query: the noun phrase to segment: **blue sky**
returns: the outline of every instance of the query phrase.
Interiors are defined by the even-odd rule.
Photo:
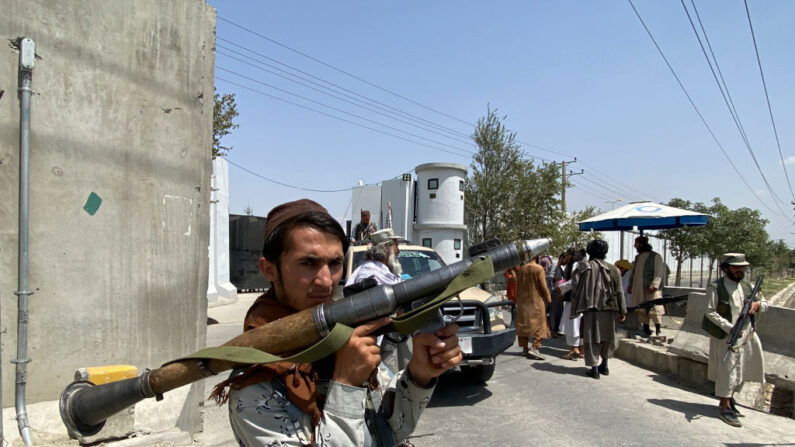
[[[217,10],[216,87],[219,93],[236,93],[240,127],[223,142],[234,147],[227,159],[270,180],[305,189],[338,190],[352,187],[360,180],[369,185],[398,176],[426,162],[454,162],[469,166],[474,147],[467,137],[489,105],[497,109],[529,155],[555,161],[578,159],[570,168],[586,174],[572,178],[575,186],[566,192],[569,210],[593,206],[606,210],[634,200],[668,201],[672,196],[705,203],[718,195],[730,208],[758,208],[767,220],[770,236],[795,246],[792,197],[780,159],[785,159],[791,181],[795,184],[795,92],[790,85],[795,66],[795,2],[748,0],[749,8],[781,147],[780,156],[772,128],[743,0],[694,1],[757,162],[780,203],[773,199],[736,127],[679,1],[632,0],[705,120],[750,187],[736,173],[686,98],[627,1],[419,1],[249,2],[209,0]],[[230,164],[231,213],[242,213],[247,206],[258,216],[285,201],[307,196],[325,205],[339,220],[350,219],[350,192],[312,192],[271,183]],[[261,62],[294,73],[288,66],[302,71],[316,91],[262,70]],[[371,111],[323,94],[334,88],[369,98]],[[375,107],[390,107],[414,126],[374,113]],[[698,27],[691,0],[684,1]]]

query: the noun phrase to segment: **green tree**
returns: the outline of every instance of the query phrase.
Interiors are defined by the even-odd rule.
[[[768,249],[770,262],[770,273],[774,273],[778,277],[789,277],[789,272],[795,265],[795,259],[793,256],[794,251],[789,249],[789,248],[783,240],[779,239],[777,242],[770,241]]]
[[[703,255],[705,250],[706,233],[704,227],[683,227],[674,229],[666,230],[661,232],[661,236],[668,240],[672,255],[677,262],[675,280],[675,285],[679,287],[681,280],[681,270],[683,262],[687,259],[695,258]],[[692,203],[686,200],[678,198],[673,198],[666,204],[669,206],[709,214],[709,209],[702,203]]]
[[[583,210],[571,212],[563,213],[564,217],[559,221],[558,230],[553,239],[552,253],[558,254],[570,247],[585,247],[587,243],[594,239],[603,239],[602,232],[590,232],[580,231],[577,223],[595,216],[601,212],[592,206]],[[618,250],[620,247],[610,247],[610,250]]]
[[[567,214],[563,212],[559,196],[561,189],[561,166],[554,162],[538,164],[528,159],[517,143],[515,134],[507,129],[503,122],[506,116],[499,117],[489,106],[486,116],[481,118],[472,137],[478,148],[470,167],[470,176],[466,185],[466,197],[465,210],[470,242],[475,243],[497,237],[504,242],[515,240],[548,237],[554,241],[550,252],[555,254],[576,242],[589,240],[599,235],[578,232],[577,222],[595,214],[595,210],[590,208],[582,212]]]
[[[234,94],[226,94],[220,95],[215,92],[214,97],[213,132],[213,136],[212,157],[224,156],[232,147],[221,145],[221,139],[225,136],[231,133],[231,131],[239,127],[239,125],[235,123],[235,119],[238,115]]]
[[[764,270],[767,264],[768,246],[769,235],[764,228],[768,221],[762,218],[759,211],[748,208],[740,208],[736,210],[731,210],[716,197],[709,208],[712,217],[705,227],[704,254],[709,257],[709,280],[712,280],[712,269],[714,261],[719,259],[721,254],[729,252],[744,252],[752,266],[758,267]]]
[[[479,119],[472,139],[479,148],[470,166],[471,174],[466,184],[466,194],[465,211],[469,232],[469,240],[475,243],[497,237],[507,241],[513,236],[508,228],[507,218],[513,207],[513,203],[522,173],[523,167],[522,152],[515,140],[516,134],[508,130],[502,122],[505,117],[500,118],[489,106],[486,116]]]

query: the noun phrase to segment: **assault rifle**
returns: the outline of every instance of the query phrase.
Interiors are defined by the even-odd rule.
[[[675,297],[667,296],[657,299],[642,302],[638,305],[627,308],[627,312],[629,312],[640,309],[643,310],[643,309],[647,310],[650,309],[656,305],[662,305],[681,301],[685,300],[689,297],[686,295],[682,296]]]
[[[488,250],[475,257],[471,257],[393,285],[383,285],[364,290],[334,302],[321,304],[243,333],[224,344],[224,346],[247,347],[277,355],[294,352],[316,343],[332,331],[336,323],[352,326],[391,314],[401,306],[439,294],[459,275],[480,259],[490,258],[495,272],[528,262],[550,246],[551,239],[535,239],[502,245]],[[147,398],[155,397],[160,401],[163,393],[247,363],[230,359],[192,357],[171,362],[154,370],[146,370],[140,377],[99,385],[84,381],[73,382],[63,392],[60,399],[61,416],[70,434],[76,437],[94,435],[102,429],[107,418]]]
[[[761,287],[763,281],[763,277],[759,276],[756,281],[751,293],[744,301],[740,314],[730,332],[728,343],[729,347],[721,362],[726,364],[730,352],[737,352],[739,349],[738,342],[743,332],[751,322],[752,316],[750,313],[753,303]]]

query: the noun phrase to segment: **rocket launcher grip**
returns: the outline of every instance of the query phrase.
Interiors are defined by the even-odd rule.
[[[399,306],[439,293],[474,261],[483,257],[491,257],[495,272],[526,263],[549,247],[551,239],[534,239],[505,244],[472,257],[394,285],[383,285],[360,292],[335,302],[316,306],[243,333],[223,345],[251,347],[277,355],[293,352],[312,345],[325,336],[336,323],[354,325],[392,314]],[[95,386],[89,382],[74,382],[65,389],[60,398],[60,411],[62,419],[72,436],[90,436],[100,431],[108,417],[146,398],[159,396],[168,391],[235,367],[242,364],[226,360],[210,359],[205,360],[185,359],[170,363],[131,379]]]

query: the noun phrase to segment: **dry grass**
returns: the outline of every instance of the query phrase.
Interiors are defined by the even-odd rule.
[[[795,278],[765,278],[762,285],[762,292],[764,297],[769,299],[777,293],[785,288],[795,280]]]

